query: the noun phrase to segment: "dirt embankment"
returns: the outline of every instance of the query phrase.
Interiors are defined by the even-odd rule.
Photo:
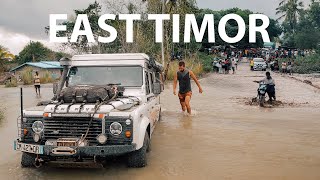
[[[311,74],[301,75],[297,74],[299,75],[295,75],[287,76],[297,81],[299,81],[309,85],[318,89],[320,89],[320,74]]]

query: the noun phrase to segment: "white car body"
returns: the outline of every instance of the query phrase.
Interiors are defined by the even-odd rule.
[[[161,81],[155,77],[159,74],[148,67],[149,61],[149,57],[145,54],[90,54],[88,55],[77,55],[72,58],[70,65],[70,67],[90,67],[95,66],[99,67],[110,66],[123,67],[137,66],[142,67],[142,76],[143,84],[139,87],[126,87],[123,96],[125,97],[119,97],[118,99],[107,104],[101,105],[97,111],[94,110],[96,104],[89,104],[89,103],[82,105],[80,103],[72,104],[62,104],[60,105],[52,104],[26,109],[23,112],[24,117],[42,118],[45,114],[49,114],[49,116],[62,116],[66,118],[75,116],[75,115],[79,116],[92,115],[97,119],[102,113],[104,117],[100,120],[107,121],[111,119],[115,119],[119,117],[132,120],[133,125],[132,132],[132,144],[136,151],[143,147],[145,135],[147,132],[151,138],[152,134],[158,121],[159,121],[161,109],[160,100],[160,95],[153,92],[153,84]],[[102,125],[102,134],[106,133],[107,129],[106,125]],[[128,106],[132,108],[122,108],[125,106]],[[146,92],[148,88],[150,92]],[[58,129],[56,133],[60,133]],[[81,137],[73,137],[77,139]],[[103,121],[102,124],[106,124]]]
[[[267,69],[267,65],[263,58],[255,58],[253,59],[254,63],[253,70],[260,70],[265,71]]]

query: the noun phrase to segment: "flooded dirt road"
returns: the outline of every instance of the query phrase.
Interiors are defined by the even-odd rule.
[[[152,139],[152,151],[148,154],[149,162],[147,167],[140,169],[128,169],[124,162],[111,162],[105,169],[55,169],[51,168],[37,169],[21,169],[20,164],[20,153],[13,151],[13,141],[17,136],[16,119],[19,112],[19,89],[8,89],[0,88],[0,97],[2,101],[0,108],[4,108],[6,118],[0,123],[0,175],[1,179],[162,179],[255,179],[284,179],[293,180],[320,179],[320,90],[289,78],[278,75],[273,75],[276,80],[277,99],[288,104],[275,108],[264,108],[246,105],[245,101],[256,96],[257,84],[251,81],[263,79],[264,72],[250,72],[247,64],[242,64],[236,75],[222,75],[212,74],[201,80],[204,92],[201,96],[193,84],[192,106],[196,114],[190,118],[181,113],[178,98],[172,95],[172,85],[168,85],[162,96],[163,109],[162,120],[158,125]],[[35,98],[34,88],[25,88],[25,107],[34,106],[40,99]],[[42,89],[43,97],[51,97],[52,91],[49,87]]]

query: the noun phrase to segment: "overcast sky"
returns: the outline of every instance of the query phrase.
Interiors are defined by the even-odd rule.
[[[1,0],[0,13],[0,44],[8,48],[13,54],[18,54],[22,49],[30,40],[41,41],[51,48],[54,48],[54,45],[48,42],[49,40],[43,28],[49,25],[49,14],[72,14],[74,9],[83,9],[87,7],[90,2],[94,2],[94,0]],[[249,9],[254,12],[261,12],[275,19],[275,10],[280,0],[198,0],[198,6],[201,8],[210,8],[216,10],[237,7],[244,9]],[[310,0],[301,0],[305,2]]]

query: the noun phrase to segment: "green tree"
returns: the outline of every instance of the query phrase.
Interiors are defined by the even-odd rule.
[[[28,62],[37,62],[42,60],[46,60],[48,56],[52,53],[52,51],[39,42],[30,42],[29,44],[24,47],[24,48],[19,54],[18,62],[21,64]]]
[[[303,2],[302,2],[298,0],[281,0],[280,4],[279,2],[279,6],[276,10],[276,14],[281,16],[277,19],[279,20],[284,19],[284,21],[289,23],[290,27],[289,31],[294,31],[298,21],[299,16],[303,11],[303,6],[304,8]]]
[[[6,67],[5,69],[5,65],[8,60],[12,60],[15,59],[15,56],[8,51],[8,49],[1,45],[0,46],[0,72],[1,72],[5,71]]]
[[[63,57],[69,57],[71,56],[67,54],[62,52],[56,52],[46,47],[40,42],[34,42],[32,41],[28,44],[27,44],[19,54],[17,58],[18,63],[21,64],[28,62],[50,61],[57,61],[61,59]]]
[[[312,3],[310,4],[308,14],[309,12],[309,16],[314,25],[319,29],[320,29],[320,1],[312,0]]]

